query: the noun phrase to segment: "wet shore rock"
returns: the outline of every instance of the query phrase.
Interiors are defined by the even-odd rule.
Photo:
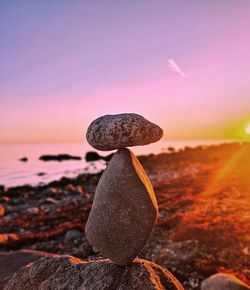
[[[27,162],[28,160],[28,158],[27,157],[23,157],[19,159],[18,160],[22,162]]]
[[[85,160],[88,162],[97,161],[99,160],[110,161],[113,156],[113,153],[106,156],[102,156],[97,153],[98,152],[92,151],[88,151],[90,152],[87,152],[85,156]]]
[[[57,155],[43,155],[39,157],[39,160],[44,161],[58,161],[58,162],[70,160],[81,160],[82,158],[78,156],[74,156],[67,154],[59,154]]]

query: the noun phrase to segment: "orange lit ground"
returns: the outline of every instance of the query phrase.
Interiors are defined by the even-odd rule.
[[[160,209],[159,222],[147,244],[140,255],[167,267],[182,281],[186,289],[198,289],[200,281],[206,277],[218,271],[233,273],[250,285],[250,145],[247,143],[243,145],[233,144],[192,149],[188,148],[180,152],[168,154],[152,155],[140,158],[142,164],[148,173],[155,189]],[[97,256],[88,244],[83,234],[72,241],[65,239],[65,232],[69,229],[79,229],[82,234],[90,209],[94,191],[100,175],[86,175],[73,180],[64,179],[60,182],[55,182],[43,188],[24,187],[0,191],[0,199],[5,211],[0,220],[0,246],[3,251],[22,248],[41,250],[56,253],[66,253],[81,258],[89,259]]]

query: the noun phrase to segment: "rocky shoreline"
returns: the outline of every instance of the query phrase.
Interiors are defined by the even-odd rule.
[[[164,153],[157,155],[139,156],[140,161],[152,181],[159,206],[159,221],[146,245],[139,255],[140,258],[149,260],[168,268],[182,283],[186,289],[200,289],[201,281],[213,274],[220,272],[234,274],[246,283],[250,284],[250,251],[249,182],[247,178],[250,165],[244,160],[249,160],[249,143],[244,144],[227,144],[216,146],[199,147],[194,149],[187,148],[178,152]],[[50,253],[62,255],[66,254],[85,260],[93,260],[102,256],[95,252],[89,244],[84,233],[84,228],[91,208],[96,186],[102,173],[97,174],[83,174],[74,179],[63,178],[59,181],[55,181],[43,186],[23,186],[12,188],[0,188],[0,257],[5,253],[25,249],[43,251]],[[234,170],[227,167],[233,162],[243,165],[241,170]]]

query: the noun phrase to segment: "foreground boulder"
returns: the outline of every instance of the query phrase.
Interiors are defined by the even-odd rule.
[[[126,114],[108,115],[103,116],[98,118],[92,122],[88,128],[86,136],[88,143],[96,149],[104,151],[114,150],[116,149],[153,143],[159,140],[163,135],[163,130],[158,126],[152,123],[143,117],[137,114],[127,113]]]
[[[145,290],[150,289],[185,290],[179,282],[170,272],[151,262],[140,259],[136,259],[133,263],[125,267],[121,267],[108,260],[98,260],[90,262],[86,262],[69,256],[62,256],[60,257],[45,257],[35,262],[24,267],[18,272],[12,276],[3,289],[6,290],[43,289],[41,290],[51,289],[56,290],[67,289],[94,290],[109,289],[126,290],[130,289]]]
[[[4,284],[8,281],[13,274],[18,271],[24,266],[41,258],[42,257],[48,256],[52,256],[54,255],[44,252],[28,250],[19,250],[21,251],[17,251],[6,253],[0,253],[0,289],[3,289]]]
[[[111,259],[115,263],[119,265],[126,265],[132,261],[147,242],[158,215],[158,207],[153,188],[149,179],[144,171],[135,155],[129,149],[119,149],[114,155],[98,183],[92,207],[85,229],[86,236],[90,244],[107,258]]]
[[[243,290],[250,289],[250,287],[242,281],[233,275],[226,274],[222,273],[218,273],[218,274],[213,275],[206,279],[201,283],[201,290]]]

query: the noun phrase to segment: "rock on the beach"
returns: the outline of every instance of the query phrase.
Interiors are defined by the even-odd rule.
[[[76,239],[82,236],[81,232],[79,230],[75,229],[71,229],[67,231],[64,237],[65,241],[68,242],[72,240]]]
[[[249,286],[239,279],[233,275],[226,274],[222,273],[218,273],[218,274],[213,275],[206,279],[201,283],[201,290],[243,290],[250,289],[250,286]]]
[[[157,263],[162,264],[166,263],[169,266],[181,267],[184,264],[188,264],[192,262],[199,253],[198,241],[194,240],[185,240],[187,241],[175,242],[171,241],[167,242],[159,247],[157,254]]]
[[[43,289],[52,289],[56,290],[67,289],[92,290],[109,289],[125,290],[129,289],[146,290],[152,289],[185,290],[180,283],[170,272],[151,262],[137,258],[131,265],[125,267],[121,267],[114,264],[109,260],[99,260],[87,262],[81,260],[70,256],[62,256],[60,257],[46,257],[34,262],[34,263],[22,268],[18,273],[14,274],[5,286],[4,290]]]
[[[75,160],[81,160],[81,157],[79,156],[74,156],[67,154],[60,154],[56,155],[41,155],[39,158],[39,160],[46,161],[57,161],[62,162],[60,161]]]
[[[92,246],[106,257],[110,259],[118,265],[126,265],[134,259],[145,244],[156,221],[158,213],[158,208],[156,198],[150,181],[135,155],[130,150],[126,149],[120,149],[115,153],[108,166],[101,177],[97,187],[91,211],[85,228],[86,236]]]
[[[28,158],[27,157],[23,157],[18,160],[22,162],[27,162],[28,160]]]
[[[85,156],[85,160],[88,162],[97,161],[99,160],[110,161],[113,156],[113,153],[110,154],[106,156],[102,156],[98,154],[99,153],[92,151],[88,151],[90,152],[87,152]]]
[[[4,215],[5,211],[5,210],[4,206],[0,204],[0,217]]]
[[[0,289],[3,289],[4,286],[13,274],[19,271],[22,267],[43,257],[49,256],[53,256],[51,254],[44,252],[28,250],[19,250],[21,251],[17,251],[6,253],[0,253]],[[28,288],[23,288],[26,289]]]
[[[131,113],[125,113],[127,114],[107,115],[98,118],[91,123],[87,131],[86,137],[90,145],[99,150],[105,151],[128,147],[149,144],[158,141],[163,135],[163,130],[158,126],[152,123],[143,117],[137,114]]]

